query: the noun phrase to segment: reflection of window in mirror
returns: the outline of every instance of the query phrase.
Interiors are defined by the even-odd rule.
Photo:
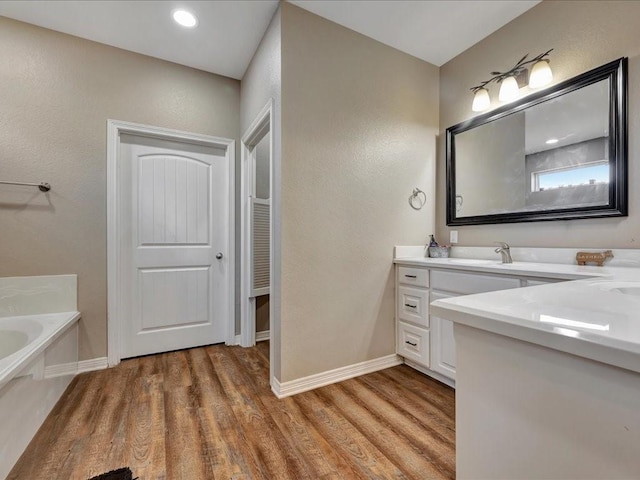
[[[588,206],[607,205],[609,197],[609,180],[610,172],[608,148],[608,138],[601,133],[599,137],[561,147],[554,148],[526,155],[526,172],[530,180],[525,202],[527,208],[543,209],[549,209],[567,205],[579,207]]]
[[[532,172],[532,191],[536,192],[558,188],[568,188],[582,186],[605,184],[609,184],[609,168],[608,161],[602,160],[603,161],[551,170]]]

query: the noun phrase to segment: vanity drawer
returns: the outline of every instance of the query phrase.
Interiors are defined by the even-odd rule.
[[[429,330],[401,322],[398,322],[397,341],[397,354],[401,356],[414,361],[426,367],[429,367]]]
[[[431,275],[431,288],[444,291],[456,293],[464,295],[516,288],[520,288],[520,280],[516,278],[469,273],[464,273],[439,270],[432,270]]]
[[[425,327],[429,327],[428,306],[428,290],[401,285],[398,287],[397,310],[397,318],[404,321],[414,323]]]
[[[522,284],[523,287],[533,286],[544,285],[552,283],[557,283],[562,280],[552,279],[523,279]]]
[[[427,269],[412,267],[402,266],[398,266],[398,283],[411,285],[425,287],[429,287],[429,272]]]

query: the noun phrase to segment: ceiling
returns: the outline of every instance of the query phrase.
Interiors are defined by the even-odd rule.
[[[237,79],[241,79],[278,5],[278,0],[152,1],[105,1],[97,0],[75,1],[39,0],[23,1],[0,0],[0,15],[109,45]],[[443,64],[537,4],[541,0],[409,0],[292,0],[291,3],[402,51],[438,66]],[[194,29],[186,29],[175,24],[169,15],[177,7],[189,9],[198,17],[199,25]]]

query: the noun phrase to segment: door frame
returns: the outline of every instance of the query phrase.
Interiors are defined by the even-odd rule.
[[[123,274],[119,248],[120,226],[118,197],[119,189],[117,181],[121,134],[126,134],[207,146],[225,150],[225,158],[227,163],[229,192],[228,205],[228,271],[227,280],[223,287],[224,309],[226,345],[235,344],[235,319],[233,314],[235,265],[235,236],[234,232],[235,206],[235,140],[128,122],[109,119],[107,123],[107,291],[107,326],[108,342],[107,346],[108,366],[114,366],[120,363],[123,328],[122,321],[123,315],[119,292]]]
[[[273,170],[274,148],[273,117],[273,99],[270,99],[248,128],[241,140],[241,265],[240,315],[241,319],[240,344],[243,348],[254,346],[256,342],[255,297],[251,297],[252,289],[251,275],[252,269],[252,247],[250,231],[251,221],[249,214],[249,192],[252,191],[255,180],[255,147],[259,141],[269,134],[270,177],[269,182],[270,192],[269,196],[270,202],[269,210],[270,226],[273,226]],[[270,278],[269,291],[273,292],[273,250],[274,246],[273,237],[273,230],[271,227],[270,238]],[[272,318],[270,318],[270,341],[272,330]],[[270,296],[270,303],[274,299]]]

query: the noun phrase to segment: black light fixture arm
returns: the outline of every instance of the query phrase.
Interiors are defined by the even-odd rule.
[[[529,54],[527,54],[520,59],[513,68],[505,72],[490,72],[493,77],[482,82],[479,85],[469,88],[474,93],[483,88],[487,85],[493,82],[501,83],[506,78],[512,76],[516,77],[526,70],[525,66],[537,63],[537,62],[545,59],[553,49],[551,49],[543,53],[542,53],[528,61],[526,60]]]

